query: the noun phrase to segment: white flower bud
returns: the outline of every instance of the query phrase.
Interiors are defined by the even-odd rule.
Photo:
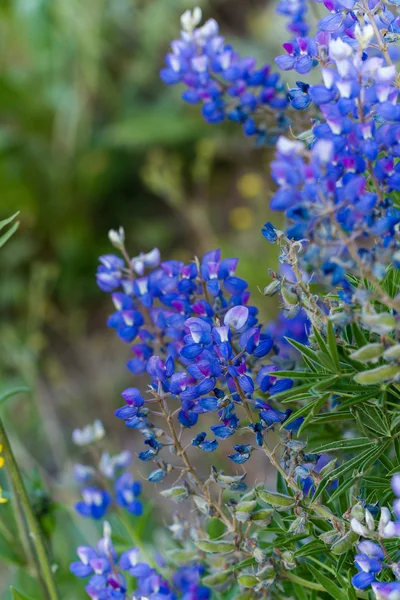
[[[379,532],[382,536],[384,530],[386,526],[390,521],[391,519],[391,515],[389,510],[386,506],[381,508],[381,513],[379,523]]]
[[[358,23],[357,23],[354,30],[355,36],[359,44],[361,50],[366,49],[369,45],[374,36],[374,31],[372,25],[367,23],[362,29]]]
[[[368,537],[370,532],[369,531],[361,522],[354,518],[352,518],[350,523],[351,527],[352,530],[359,535],[364,537]]]
[[[345,59],[352,56],[353,51],[350,45],[346,43],[339,37],[339,38],[331,40],[329,44],[329,52],[330,58],[336,61]]]
[[[202,11],[200,7],[196,7],[193,11],[188,10],[183,13],[181,17],[181,25],[183,30],[190,33],[198,26],[201,21],[202,17]]]
[[[365,512],[365,518],[366,524],[368,528],[370,531],[374,531],[375,527],[375,524],[374,519],[372,515],[368,509],[366,509]]]
[[[112,229],[108,232],[108,236],[110,241],[114,247],[119,248],[123,247],[125,239],[125,233],[123,227],[120,227],[118,231]]]

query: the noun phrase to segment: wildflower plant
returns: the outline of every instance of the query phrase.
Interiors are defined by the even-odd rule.
[[[400,139],[399,76],[395,66],[400,23],[395,0],[327,0],[322,3],[281,0],[276,8],[292,37],[272,66],[257,66],[255,59],[242,57],[221,35],[213,18],[203,23],[200,9],[183,13],[180,38],[172,42],[161,76],[166,85],[181,85],[183,101],[201,106],[202,115],[208,123],[236,122],[260,144],[273,144],[276,153],[269,169],[275,184],[270,208],[284,215],[284,227],[268,222],[259,228],[266,241],[279,247],[279,268],[260,275],[266,296],[276,296],[282,311],[276,320],[262,323],[237,258],[224,257],[217,248],[187,263],[162,258],[157,248],[131,258],[123,227],[108,234],[114,251],[101,257],[96,280],[101,290],[109,295],[114,308],[106,323],[131,350],[126,366],[133,378],[115,415],[141,445],[136,454],[130,447],[110,454],[100,421],[73,432],[73,440],[81,449],[90,448],[92,460],[78,463],[73,471],[82,493],[75,507],[80,516],[104,523],[103,535],[96,546],[80,546],[70,568],[75,577],[86,580],[86,592],[91,599],[279,599],[322,600],[326,598],[394,600],[400,598],[400,421],[398,413],[400,392],[400,205]],[[154,485],[162,502],[180,505],[168,529],[169,542],[155,552],[153,539],[144,543],[136,533],[146,507],[149,485]],[[109,518],[123,522],[130,533],[132,546],[122,548],[113,541]],[[293,88],[286,88],[283,72],[294,70],[301,78]]]
[[[279,245],[280,269],[270,270],[263,294],[280,298],[282,313],[274,322],[261,323],[236,258],[226,258],[215,248],[186,264],[161,258],[157,249],[131,259],[126,247],[124,229],[110,231],[110,240],[119,253],[102,256],[97,274],[98,287],[110,294],[115,308],[107,323],[134,353],[126,364],[133,376],[147,376],[147,388],[138,382],[121,393],[124,403],[115,414],[144,441],[138,459],[165,501],[191,504],[190,518],[176,514],[170,529],[177,545],[164,558],[167,571],[183,556],[208,590],[188,597],[271,598],[399,598],[400,592],[398,501],[394,501],[392,513],[386,503],[399,494],[400,459],[398,406],[400,371],[399,315],[399,193],[400,120],[395,42],[400,25],[395,2],[324,2],[329,13],[310,24],[307,3],[280,1],[276,11],[289,19],[288,29],[294,38],[283,44],[285,52],[274,60],[280,71],[294,70],[303,80],[286,90],[281,73],[270,66],[258,67],[254,59],[241,57],[223,38],[213,18],[201,26],[201,9],[183,14],[181,37],[173,42],[160,77],[169,85],[183,85],[183,101],[201,105],[202,116],[212,124],[228,120],[240,123],[246,135],[256,135],[257,142],[276,145],[270,173],[276,184],[270,207],[286,216],[284,230],[268,222],[261,229],[268,243]],[[251,482],[247,472],[256,454],[264,457],[266,467]],[[304,132],[301,111],[309,110],[311,127]],[[275,483],[264,476],[266,471],[276,472]]]

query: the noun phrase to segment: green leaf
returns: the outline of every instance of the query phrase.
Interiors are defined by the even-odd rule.
[[[372,453],[376,451],[376,444],[372,441],[369,446],[364,447],[365,451],[349,460],[344,462],[341,466],[329,473],[324,477],[323,477],[316,490],[313,499],[313,503],[319,497],[332,480],[333,481],[337,479],[348,471],[353,469],[359,467],[363,461],[372,455]]]
[[[332,323],[328,320],[327,331],[327,335],[329,351],[332,360],[338,372],[340,372],[340,362],[339,358],[338,347],[334,331]]]
[[[13,221],[19,215],[19,211],[10,217],[0,221],[0,230]]]
[[[274,377],[279,377],[295,379],[306,379],[304,380],[317,379],[322,378],[327,376],[327,374],[323,372],[310,373],[309,371],[274,371]]]
[[[360,437],[358,438],[346,439],[325,444],[316,448],[311,449],[310,452],[315,453],[333,452],[335,451],[352,449],[353,448],[362,448],[366,446],[371,446],[371,440],[366,437]]]
[[[309,347],[302,344],[290,338],[286,338],[289,343],[294,347],[305,357],[317,365],[326,369],[326,366],[316,352]],[[327,369],[330,370],[332,373],[332,369]]]
[[[10,588],[12,595],[12,599],[15,600],[34,600],[32,597],[28,596],[12,587]]]
[[[313,327],[313,336],[314,336],[321,351],[325,354],[329,356],[329,352],[328,347],[326,343],[321,334],[316,327]]]
[[[329,395],[325,395],[317,399],[317,401],[313,403],[311,411],[305,418],[298,431],[297,437],[301,436],[300,435],[310,422],[312,419],[319,411],[329,398]]]
[[[307,564],[308,568],[312,574],[315,580],[321,585],[322,585],[326,592],[336,600],[337,600],[343,597],[342,590],[334,583],[333,583],[332,579],[326,576],[319,570],[312,566],[313,565]]]
[[[340,411],[335,413],[328,413],[315,416],[313,420],[313,424],[321,425],[332,422],[343,421],[353,420],[353,417],[349,411]]]
[[[353,322],[351,326],[354,339],[359,347],[361,347],[367,344],[368,340],[363,329],[360,328],[360,327],[357,323]]]
[[[379,389],[374,389],[366,394],[362,393],[340,403],[340,410],[342,410],[360,404],[362,404],[367,401],[374,399],[379,395],[380,391]]]
[[[334,389],[334,385],[337,381],[339,376],[335,375],[334,376],[328,377],[323,379],[317,383],[312,386],[314,387],[311,388],[313,392],[323,391],[327,389],[333,387]]]
[[[29,388],[25,386],[19,386],[3,391],[5,392],[0,392],[0,406],[4,403],[10,398],[18,394],[30,392],[30,388]]]
[[[390,425],[383,408],[369,402],[357,407],[356,410],[364,427],[367,427],[371,431],[390,438],[391,432]]]
[[[18,228],[19,226],[19,222],[15,222],[0,238],[0,248],[8,241]]]

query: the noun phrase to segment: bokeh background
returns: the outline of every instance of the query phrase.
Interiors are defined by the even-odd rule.
[[[23,381],[33,390],[30,395],[17,397],[2,412],[19,460],[24,468],[45,527],[52,529],[52,541],[61,568],[65,574],[75,546],[96,533],[60,506],[77,500],[70,467],[75,459],[83,460],[71,443],[71,430],[101,417],[111,446],[118,449],[131,447],[132,432],[112,415],[121,402],[120,391],[133,382],[124,367],[130,351],[104,325],[111,308],[109,298],[96,288],[94,276],[99,255],[111,251],[106,232],[123,224],[131,256],[158,246],[165,257],[185,260],[219,246],[226,256],[240,256],[240,274],[246,276],[264,318],[271,321],[278,308],[260,292],[268,280],[267,267],[274,266],[276,255],[259,233],[261,225],[270,217],[268,204],[272,186],[267,174],[271,150],[255,148],[253,140],[246,140],[236,123],[210,127],[201,120],[198,108],[182,104],[178,87],[167,88],[158,75],[171,40],[179,35],[179,16],[185,10],[201,4],[205,17],[216,17],[223,33],[244,55],[254,55],[262,62],[271,62],[285,38],[282,24],[266,0],[80,0],[1,0],[0,9],[0,219],[20,210],[20,229],[2,251],[0,261],[0,389]],[[0,598],[8,598],[10,580],[30,587],[26,574],[8,566],[10,542],[0,533]],[[46,494],[50,487],[57,503],[51,506]],[[63,598],[78,598],[65,587]]]

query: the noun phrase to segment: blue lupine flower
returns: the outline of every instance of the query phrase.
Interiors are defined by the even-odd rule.
[[[308,7],[306,0],[280,0],[276,8],[276,12],[281,15],[289,18],[289,22],[287,26],[288,30],[297,35],[303,36],[307,34],[309,29],[309,26],[306,19]]]
[[[318,50],[316,42],[312,39],[307,37],[302,38],[298,38],[290,42],[284,43],[283,46],[287,53],[286,55],[281,55],[275,58],[275,61],[279,68],[284,71],[293,70],[300,74],[307,74],[313,67],[315,58],[318,54]]]
[[[235,445],[234,448],[237,451],[233,454],[228,455],[228,456],[231,460],[237,464],[242,464],[247,461],[250,457],[252,453],[253,449],[251,445],[250,444],[247,444],[243,445]]]
[[[376,574],[380,572],[383,567],[384,553],[381,547],[374,543],[368,540],[365,540],[357,546],[359,553],[355,557],[355,564],[359,571],[352,579],[353,586],[359,589],[364,589],[370,586],[376,579]]]
[[[82,500],[75,504],[76,511],[82,516],[92,518],[98,520],[103,518],[107,511],[111,502],[111,496],[107,491],[94,487],[86,487],[82,489]]]
[[[135,516],[140,516],[143,511],[143,506],[139,498],[141,494],[141,483],[134,480],[131,473],[126,472],[118,477],[115,482],[115,496],[117,504]]]
[[[258,124],[252,115],[262,112],[266,106],[276,112],[273,128],[285,128],[287,124],[281,115],[288,103],[279,76],[270,73],[270,66],[265,66],[257,70],[255,58],[243,58],[220,36],[217,23],[211,18],[201,27],[197,27],[200,21],[196,19],[185,19],[180,39],[172,42],[171,46],[172,52],[166,56],[166,68],[162,69],[160,75],[163,81],[170,86],[183,82],[188,88],[182,93],[182,99],[191,104],[202,104],[201,113],[206,121],[213,124],[223,122],[226,118],[242,124],[245,135],[258,135],[259,139],[268,139],[265,130],[266,122]],[[210,294],[216,284],[212,281],[209,285]]]

